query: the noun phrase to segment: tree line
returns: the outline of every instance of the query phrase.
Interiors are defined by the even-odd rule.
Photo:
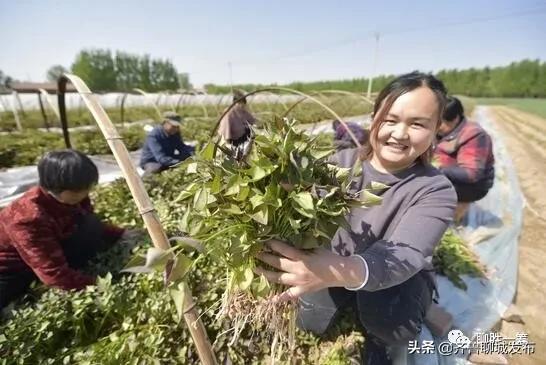
[[[149,92],[184,89],[192,89],[188,73],[179,73],[170,60],[152,59],[149,55],[137,55],[119,51],[113,53],[109,50],[100,49],[80,50],[69,71],[81,77],[92,90],[104,92],[113,91],[130,91],[136,87]],[[525,59],[505,66],[477,68],[442,70],[434,74],[446,83],[450,93],[477,97],[511,97],[546,98],[546,62]],[[354,78],[353,79],[307,82],[296,82],[280,85],[304,92],[327,90],[342,90],[361,93],[367,90],[368,78]],[[374,78],[372,91],[377,92],[393,79],[396,75],[382,75]],[[204,86],[209,94],[231,93],[232,86],[208,84]],[[47,78],[51,81],[55,81],[61,73],[68,71],[64,66],[54,65],[47,71]],[[278,84],[239,84],[232,87],[238,89],[251,90],[273,86]],[[0,71],[0,88],[8,86],[13,79]]]
[[[440,71],[434,74],[445,83],[450,93],[478,97],[515,97],[542,98],[546,97],[546,61],[524,59],[524,60],[512,63],[506,66],[495,67],[473,68],[463,70],[451,69]],[[367,91],[368,79],[364,78],[352,78],[354,79],[308,82],[295,82],[281,86],[295,89],[304,92],[327,90],[340,90],[363,93]],[[372,91],[378,92],[397,75],[382,75],[374,78]],[[205,85],[207,93],[231,93],[231,86],[209,84]],[[237,89],[250,90],[272,86],[279,86],[275,84],[271,85],[259,84],[240,84],[232,86]]]
[[[89,49],[80,51],[71,66],[70,71],[83,79],[92,90],[101,92],[116,91],[130,91],[137,87],[147,92],[175,90],[182,88],[191,88],[188,73],[179,73],[171,61],[166,59],[155,59],[147,55],[138,55],[120,51],[112,52],[106,49]],[[47,71],[47,79],[54,82],[60,74],[67,71],[62,65],[54,65]]]

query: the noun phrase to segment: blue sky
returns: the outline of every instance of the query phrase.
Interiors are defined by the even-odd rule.
[[[264,83],[334,79],[367,76],[373,72],[374,32],[380,32],[377,73],[400,73],[413,70],[432,71],[448,68],[461,68],[503,65],[525,58],[546,60],[546,1],[520,0],[399,1],[262,1],[166,1],[162,0],[146,1],[56,1],[50,0],[22,1],[0,0],[0,43],[2,51],[0,70],[17,79],[44,80],[47,69],[54,64],[71,65],[78,51],[84,48],[106,48],[170,59],[181,72],[189,72],[191,81],[198,85],[208,82],[227,84],[230,78],[228,62],[232,64],[233,83],[256,82]]]

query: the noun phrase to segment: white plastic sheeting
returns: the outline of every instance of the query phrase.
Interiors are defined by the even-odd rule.
[[[150,93],[146,95],[136,94],[128,94],[124,104],[126,108],[137,106],[152,106],[155,102],[157,105],[175,108],[177,104],[181,105],[199,105],[222,104],[226,105],[232,103],[232,95],[193,95],[171,94]],[[249,97],[249,102],[256,103],[293,103],[302,98],[298,95],[278,95],[274,94],[260,93]],[[106,94],[97,94],[101,105],[105,108],[120,107],[124,93],[108,93]],[[31,110],[40,108],[37,94],[18,94],[22,106],[24,110]],[[66,109],[76,109],[85,106],[81,97],[78,93],[67,93],[65,96]],[[16,103],[14,95],[10,94],[0,95],[0,111],[11,111],[11,109],[3,107]]]

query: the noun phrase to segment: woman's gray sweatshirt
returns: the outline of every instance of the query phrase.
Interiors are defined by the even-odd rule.
[[[388,288],[402,283],[422,270],[432,271],[432,253],[452,219],[457,201],[455,190],[449,180],[432,166],[417,162],[412,166],[394,174],[382,173],[374,169],[368,161],[363,161],[362,174],[354,178],[351,187],[351,192],[357,192],[365,188],[372,182],[381,182],[390,188],[374,193],[382,197],[382,204],[366,208],[353,208],[347,218],[352,230],[339,229],[332,241],[332,246],[335,251],[344,256],[354,254],[362,256],[366,262],[368,269],[368,280],[361,290],[374,291]],[[356,148],[339,152],[333,159],[339,167],[352,167],[358,156]]]

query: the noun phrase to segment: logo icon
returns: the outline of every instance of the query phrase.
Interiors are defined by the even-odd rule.
[[[448,334],[448,340],[459,348],[465,348],[465,349],[469,348],[471,342],[469,338],[463,334],[463,332],[459,330],[451,330]]]

